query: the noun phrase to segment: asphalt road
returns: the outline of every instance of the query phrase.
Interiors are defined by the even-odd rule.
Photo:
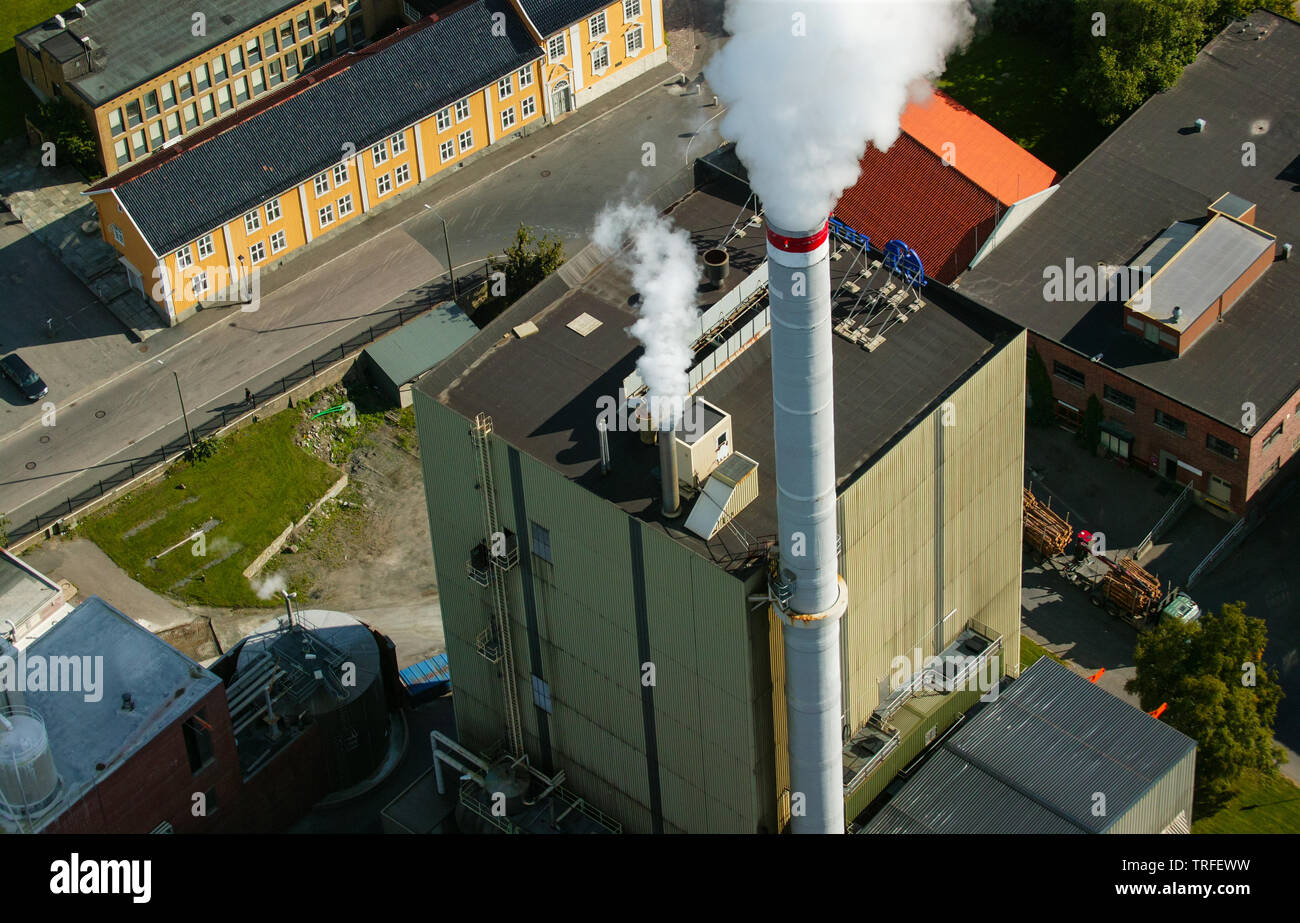
[[[92,380],[70,399],[59,375],[51,383],[56,425],[43,426],[39,407],[18,408],[27,415],[18,426],[0,430],[0,509],[15,526],[48,511],[130,461],[143,458],[184,433],[173,371],[179,375],[192,427],[242,400],[244,386],[256,391],[374,323],[406,295],[445,275],[445,246],[440,217],[448,220],[453,260],[474,267],[490,252],[501,253],[520,221],[562,239],[570,255],[585,245],[597,211],[614,197],[643,197],[685,165],[688,144],[693,155],[707,151],[716,139],[692,136],[717,113],[706,94],[685,96],[642,77],[633,96],[591,122],[569,130],[564,123],[538,131],[530,144],[508,145],[483,161],[496,172],[461,190],[435,184],[412,195],[419,208],[404,205],[405,220],[379,214],[367,218],[374,230],[363,242],[304,272],[292,262],[265,277],[260,309],[252,314],[229,309],[199,318],[124,351],[113,335],[63,342],[68,358],[36,356],[37,364],[53,369],[58,362],[90,368]],[[39,300],[41,283],[27,280],[24,298]],[[55,260],[47,253],[32,255],[35,260]]]

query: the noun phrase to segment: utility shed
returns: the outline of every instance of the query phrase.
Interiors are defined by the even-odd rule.
[[[448,301],[438,305],[429,312],[382,337],[364,351],[372,380],[388,398],[403,407],[411,406],[411,385],[422,375],[434,367],[478,332],[478,328],[455,302]]]
[[[1042,657],[939,748],[914,777],[866,824],[863,833],[1157,833],[1190,832],[1196,747],[1195,741],[1051,660]]]

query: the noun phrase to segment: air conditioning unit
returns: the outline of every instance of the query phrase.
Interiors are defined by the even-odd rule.
[[[334,3],[331,7],[330,23],[339,21],[346,17],[346,5],[343,3]]]

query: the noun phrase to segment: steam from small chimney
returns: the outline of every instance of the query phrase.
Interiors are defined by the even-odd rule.
[[[771,223],[795,233],[820,227],[842,193],[859,176],[859,162],[868,141],[883,152],[898,138],[900,117],[910,99],[922,98],[926,78],[942,72],[946,55],[965,41],[975,20],[965,0],[806,0],[797,4],[770,0],[727,0],[725,27],[732,36],[704,71],[709,82],[729,108],[721,123],[724,136],[733,140]]]
[[[697,325],[696,294],[699,278],[696,254],[688,233],[646,205],[623,203],[605,208],[597,218],[592,240],[606,252],[618,252],[629,240],[632,246],[621,258],[630,271],[633,285],[640,296],[639,319],[628,331],[642,343],[645,349],[636,369],[647,385],[654,428],[662,429],[679,423],[689,390],[688,370],[693,358],[691,347]]]

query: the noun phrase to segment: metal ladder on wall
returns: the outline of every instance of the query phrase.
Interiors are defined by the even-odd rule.
[[[491,661],[499,660],[502,675],[504,707],[508,744],[511,756],[517,758],[524,755],[520,713],[510,631],[510,621],[505,583],[508,564],[492,556],[491,581],[493,597],[494,624],[489,631],[495,633],[498,657],[489,656],[480,635],[479,651]],[[498,518],[490,448],[490,437],[493,426],[491,417],[479,412],[470,431],[471,439],[478,453],[480,481],[484,502],[485,523],[489,548],[499,531]]]

